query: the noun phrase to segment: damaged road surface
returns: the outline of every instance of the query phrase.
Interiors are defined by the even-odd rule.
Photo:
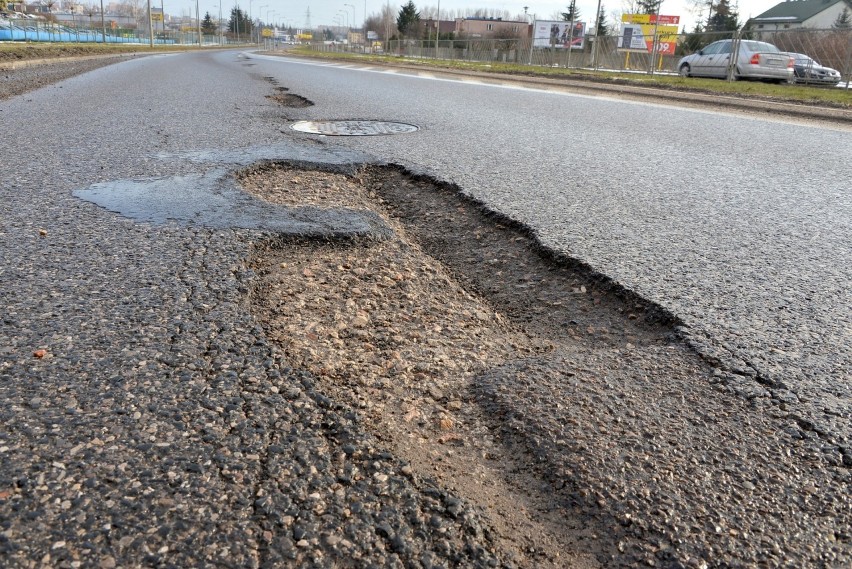
[[[604,564],[705,566],[708,558],[722,564],[781,564],[798,552],[800,565],[821,565],[838,553],[837,522],[849,518],[843,496],[848,481],[846,469],[828,463],[815,436],[789,452],[786,420],[767,416],[767,402],[736,394],[737,377],[718,373],[677,336],[674,319],[585,267],[548,256],[524,229],[487,211],[455,191],[391,168],[367,168],[354,175],[270,165],[241,174],[243,186],[256,196],[287,206],[310,205],[380,212],[395,232],[392,240],[336,243],[324,240],[274,239],[256,249],[252,265],[260,276],[252,297],[256,316],[289,359],[316,376],[324,392],[361,412],[365,427],[420,475],[435,478],[483,510],[501,544],[526,566],[576,567],[583,561],[566,556],[565,551],[586,551]],[[772,540],[813,507],[805,533],[785,537],[784,550],[766,548],[750,559],[740,554],[755,540]],[[789,472],[800,472],[798,483],[812,489],[803,502],[790,502]]]
[[[0,169],[0,560],[7,567],[729,567],[843,567],[852,563],[848,449],[821,424],[808,424],[799,399],[778,400],[778,390],[702,350],[681,314],[645,297],[608,273],[550,246],[545,233],[506,215],[515,204],[472,197],[482,180],[423,175],[447,162],[448,136],[429,115],[392,106],[381,80],[353,89],[337,71],[310,69],[322,87],[300,82],[301,72],[236,51],[135,58],[44,87],[40,80],[0,101],[7,132],[26,133],[25,143],[6,149]],[[347,138],[291,128],[299,122],[350,124],[363,135]],[[386,157],[424,145],[421,168],[389,166]],[[823,413],[843,427],[843,390],[839,388]],[[366,128],[367,120],[418,128],[395,137],[397,128]],[[466,125],[453,104],[441,119]],[[421,92],[406,102],[411,109],[431,104]],[[478,151],[455,148],[459,163]]]

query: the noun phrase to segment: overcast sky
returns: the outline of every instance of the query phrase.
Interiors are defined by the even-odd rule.
[[[302,28],[306,21],[306,12],[310,7],[310,21],[312,28],[321,25],[336,26],[336,20],[354,27],[360,27],[363,21],[365,6],[368,15],[378,13],[386,2],[377,0],[348,0],[246,0],[239,0],[240,7],[246,12],[250,10],[253,19],[259,18],[264,21],[273,21]],[[535,14],[538,19],[549,19],[556,13],[566,10],[568,0],[521,0],[516,2],[477,0],[441,0],[440,7],[442,16],[446,19],[448,11],[474,9],[506,10],[513,16],[524,12],[523,6],[527,6],[529,15]],[[680,26],[692,30],[697,16],[689,11],[689,0],[663,0],[661,14],[681,16]],[[731,5],[738,5],[741,22],[759,14],[777,4],[782,0],[732,0]],[[166,12],[180,14],[190,10],[194,16],[196,2],[192,0],[163,0]],[[597,5],[597,0],[578,0],[577,5],[582,20],[592,25]],[[611,12],[625,12],[623,0],[602,0],[609,23],[613,24]],[[214,18],[218,17],[219,3],[214,0],[197,0],[202,14],[209,11]],[[437,8],[437,0],[413,0],[419,11],[426,7]],[[223,15],[226,19],[235,4],[235,0],[222,0]],[[395,12],[408,0],[395,0],[388,3]],[[152,0],[153,6],[159,4],[159,0]],[[170,9],[168,5],[171,1],[175,7]]]

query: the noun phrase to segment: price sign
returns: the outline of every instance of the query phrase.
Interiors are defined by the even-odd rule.
[[[624,51],[632,51],[652,53],[654,49],[654,42],[656,38],[656,53],[667,55],[674,55],[677,44],[679,16],[668,16],[652,14],[622,14],[622,33],[619,39],[618,48]]]

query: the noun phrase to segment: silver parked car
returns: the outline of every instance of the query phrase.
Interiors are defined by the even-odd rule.
[[[789,54],[782,52],[775,46],[769,43],[751,40],[740,40],[737,62],[732,73],[735,79],[768,79],[783,82],[792,82],[794,73],[793,59]],[[732,52],[735,48],[733,39],[715,41],[693,54],[683,57],[678,63],[677,68],[680,75],[688,77],[696,76],[726,78]]]
[[[841,81],[841,76],[840,72],[832,68],[826,67],[807,55],[798,53],[791,53],[789,54],[794,60],[794,81],[797,83],[831,85],[836,85]]]

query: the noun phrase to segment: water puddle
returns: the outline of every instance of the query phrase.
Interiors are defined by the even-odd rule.
[[[378,216],[368,211],[339,208],[322,208],[311,206],[285,207],[262,201],[249,195],[238,188],[232,171],[220,168],[204,173],[136,180],[118,180],[96,184],[73,192],[75,197],[94,203],[107,210],[137,221],[158,224],[173,222],[193,224],[211,228],[231,228],[252,229],[308,237],[341,238],[359,237],[388,238],[392,232]]]

